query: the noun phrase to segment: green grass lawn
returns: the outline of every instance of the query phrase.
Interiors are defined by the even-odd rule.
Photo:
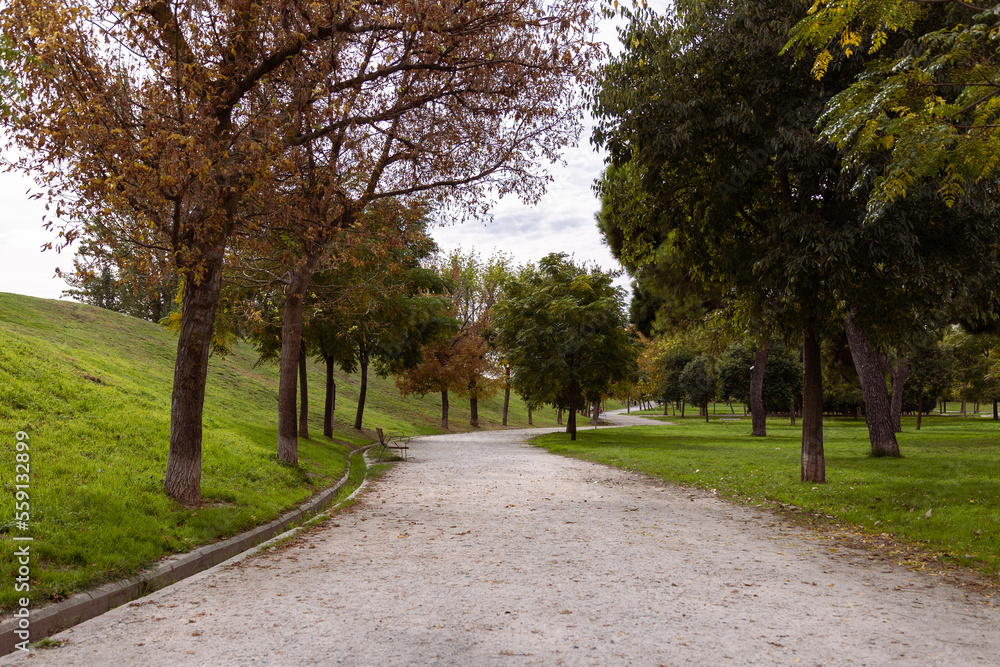
[[[57,600],[79,590],[135,572],[165,556],[227,537],[270,520],[341,478],[354,447],[371,442],[375,426],[408,435],[440,433],[438,397],[401,399],[391,379],[370,378],[364,431],[353,430],[359,379],[339,373],[334,439],[322,437],[323,367],[310,366],[311,440],[299,439],[299,469],[275,461],[277,369],[272,363],[253,368],[257,353],[247,344],[237,344],[231,355],[211,359],[204,415],[202,507],[188,510],[169,499],[161,489],[168,449],[171,389],[176,337],[162,326],[84,305],[0,293],[0,483],[5,490],[0,500],[0,608],[9,609],[22,594],[14,591],[15,564],[13,535],[23,535],[15,523],[15,433],[29,433],[30,474],[31,596],[33,601]],[[481,424],[488,428],[500,425],[501,396],[480,403]],[[452,398],[451,428],[468,430],[469,402]],[[511,399],[510,426],[528,425],[523,402]],[[538,425],[554,425],[556,415],[550,409],[534,415]]]
[[[824,423],[827,484],[804,484],[799,481],[801,425],[792,428],[786,418],[769,418],[767,438],[751,437],[749,417],[732,422],[732,415],[713,416],[708,423],[696,415],[669,419],[679,425],[646,426],[603,430],[581,430],[575,444],[563,433],[540,436],[535,443],[555,453],[581,458],[645,473],[674,483],[716,490],[719,494],[747,504],[776,503],[806,515],[848,524],[863,533],[888,536],[933,553],[948,564],[972,568],[995,580],[1000,577],[1000,423],[980,418],[924,417],[922,431],[914,431],[915,418],[903,418],[904,432],[898,435],[903,459],[870,458],[865,421],[830,417]]]

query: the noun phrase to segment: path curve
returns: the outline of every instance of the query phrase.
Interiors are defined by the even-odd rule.
[[[663,485],[632,473],[553,455],[523,443],[543,430],[511,430],[429,437],[413,441],[409,461],[397,465],[367,491],[357,505],[287,547],[205,572],[55,636],[67,642],[57,649],[35,650],[32,658],[6,657],[0,663],[43,665],[141,664],[146,665],[280,664],[591,665],[961,665],[994,664],[1000,649],[999,609],[927,575],[872,563],[864,553],[833,547],[763,511],[730,505],[707,494]]]

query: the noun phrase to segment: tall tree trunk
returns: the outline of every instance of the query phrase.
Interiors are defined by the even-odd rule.
[[[897,433],[902,432],[901,420],[903,403],[903,392],[906,378],[908,374],[908,361],[905,357],[898,360],[896,369],[890,369],[892,380],[891,409],[891,417],[894,429]]]
[[[920,430],[921,428],[923,408],[923,396],[922,392],[918,395],[917,412],[917,417],[915,430]]]
[[[563,425],[563,408],[559,407],[557,411],[557,425]]]
[[[998,400],[994,398],[993,403],[993,420],[997,420],[1000,419],[1000,412],[998,412]]]
[[[961,413],[963,417],[967,417],[967,400],[963,397],[961,401]]]
[[[796,409],[794,396],[791,400],[790,409],[790,425],[794,427],[796,424]]]
[[[309,431],[308,422],[309,410],[308,399],[307,366],[307,361],[305,344],[304,340],[300,340],[300,350],[298,370],[300,390],[299,423],[298,430],[299,437],[309,439]]]
[[[882,358],[869,344],[866,335],[858,331],[853,324],[853,314],[849,314],[845,319],[845,329],[853,361],[861,383],[865,402],[865,415],[869,433],[871,455],[877,457],[899,457],[900,453],[891,416],[891,408],[888,390],[886,386]]]
[[[531,426],[533,425],[532,416],[532,409],[529,405],[527,408],[528,425]]]
[[[324,410],[324,435],[328,437],[332,437],[333,431],[332,427],[335,408],[336,392],[336,387],[334,375],[334,363],[332,358],[326,360],[326,390]]]
[[[683,419],[685,412],[685,406],[686,402],[682,399],[679,403],[680,407],[680,415]]]
[[[752,423],[752,436],[766,437],[766,412],[763,400],[763,383],[769,345],[769,341],[765,340],[761,346],[756,350],[754,364],[750,374],[750,396]]]
[[[187,274],[182,306],[182,318],[178,342],[172,393],[170,441],[164,483],[166,493],[181,503],[193,505],[201,501],[200,489],[202,448],[202,419],[211,339],[221,286],[223,249],[220,250],[207,261],[202,282],[195,282],[192,271]]]
[[[802,426],[801,482],[825,483],[825,461],[823,445],[823,398],[820,342],[816,334],[813,317],[806,317],[803,341],[803,403]]]
[[[705,422],[708,423],[709,421],[709,415],[707,407],[708,405],[708,401],[706,400],[702,408],[705,418]]]
[[[449,406],[448,389],[444,387],[441,391],[442,429],[446,431],[449,430]]]
[[[479,428],[478,403],[478,397],[473,394],[470,398],[470,425],[475,428]]]
[[[567,423],[567,432],[569,432],[571,436],[571,441],[576,441],[576,422],[577,408],[576,404],[577,390],[577,384],[576,380],[572,380],[570,384],[570,400]]]
[[[507,427],[508,423],[509,408],[510,396],[510,368],[508,365],[505,370],[504,398],[502,416],[502,425]]]
[[[591,412],[591,417],[590,421],[591,425],[598,425],[599,421],[600,409],[600,404],[599,400],[593,402]]]
[[[285,300],[282,317],[282,340],[279,373],[278,404],[278,432],[277,459],[297,466],[297,447],[298,443],[296,399],[303,315],[303,304],[304,296],[319,257],[318,253],[314,255],[306,255],[290,276],[285,291]]]
[[[363,345],[359,356],[359,363],[361,376],[357,412],[354,427],[357,430],[361,430],[363,421],[363,414],[365,406],[367,387],[367,376],[369,361],[367,353]]]

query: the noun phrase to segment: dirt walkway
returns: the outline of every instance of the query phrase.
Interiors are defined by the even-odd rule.
[[[202,574],[57,636],[68,643],[21,661],[28,665],[413,664],[476,665],[932,665],[995,664],[1000,651],[1000,610],[933,577],[871,564],[866,555],[834,548],[759,511],[730,506],[708,495],[667,487],[626,472],[555,456],[521,442],[536,431],[505,431],[425,438],[414,442],[411,456],[369,489],[357,506],[287,548]]]

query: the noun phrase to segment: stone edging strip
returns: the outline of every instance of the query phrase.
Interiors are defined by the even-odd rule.
[[[350,462],[356,451],[349,456],[347,469],[339,481],[300,507],[287,513],[268,523],[223,541],[203,546],[184,554],[171,556],[150,569],[135,576],[74,595],[63,601],[31,612],[29,616],[31,643],[100,615],[114,608],[214,566],[273,538],[286,530],[290,525],[300,523],[317,514],[331,504],[350,476]],[[14,652],[20,639],[15,633],[18,628],[18,619],[12,618],[0,624],[0,657]],[[364,455],[372,445],[361,448],[363,464],[367,467],[367,459]]]

